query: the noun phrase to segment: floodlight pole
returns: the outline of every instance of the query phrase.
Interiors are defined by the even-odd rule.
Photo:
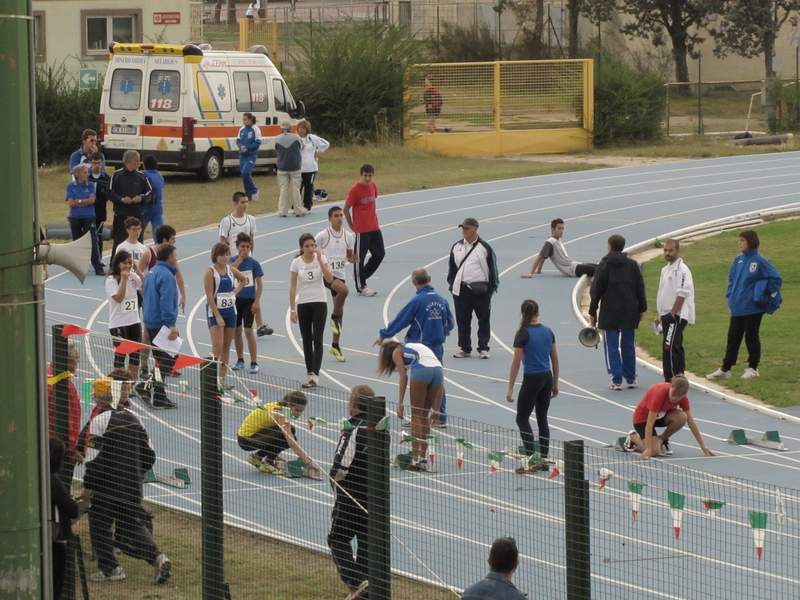
[[[33,45],[33,14],[30,0],[5,0],[2,4],[0,22],[0,103],[0,128],[4,138],[0,148],[0,176],[7,187],[0,208],[0,357],[5,392],[0,398],[0,476],[4,482],[0,502],[0,600],[51,598],[50,569],[50,543],[43,525],[49,517],[49,477],[45,449],[47,438],[46,389],[44,383],[43,287],[42,266],[33,267],[35,246],[38,242],[38,207],[36,181],[36,141]]]

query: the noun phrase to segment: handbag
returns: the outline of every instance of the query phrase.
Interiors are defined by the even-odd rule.
[[[488,282],[474,282],[469,284],[465,284],[472,292],[476,296],[484,296],[490,293],[490,290]]]

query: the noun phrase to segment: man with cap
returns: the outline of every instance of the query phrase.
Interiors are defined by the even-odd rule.
[[[302,157],[302,138],[297,134],[291,132],[291,123],[288,119],[281,122],[282,133],[275,137],[277,179],[280,189],[280,194],[278,206],[279,217],[286,217],[288,212],[290,195],[295,216],[300,217],[307,214],[300,200]]]
[[[143,559],[154,568],[154,583],[163,584],[170,578],[171,562],[154,540],[148,526],[151,518],[142,505],[142,484],[145,473],[152,468],[156,458],[147,433],[135,415],[124,407],[117,405],[127,382],[103,378],[92,383],[92,392],[96,405],[92,417],[81,432],[79,448],[85,455],[84,489],[80,498],[92,500],[89,515],[90,538],[98,563],[99,571],[90,576],[93,581],[117,581],[125,579],[125,573],[114,552],[115,545],[134,558]]]
[[[462,239],[455,243],[451,249],[449,262],[448,281],[454,300],[459,350],[453,356],[457,358],[470,357],[472,352],[471,325],[473,311],[478,321],[478,351],[481,359],[489,359],[489,342],[491,331],[490,321],[491,313],[491,298],[499,286],[499,277],[495,253],[491,246],[478,235],[479,222],[473,218],[466,218],[459,226],[462,232]]]

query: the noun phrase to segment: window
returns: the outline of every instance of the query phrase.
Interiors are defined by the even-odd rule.
[[[236,109],[240,112],[265,112],[269,110],[268,94],[265,73],[256,73],[238,72],[234,74],[234,85],[236,97]]]
[[[138,110],[140,107],[143,75],[141,70],[135,69],[115,69],[112,75],[109,103],[110,108],[118,110]]]
[[[45,26],[45,13],[42,11],[34,11],[34,42],[35,58],[37,62],[46,61],[46,49]]]
[[[115,10],[87,10],[81,11],[82,23],[83,54],[88,56],[108,54],[107,45],[113,41],[123,43],[142,42],[142,10]]]
[[[275,110],[279,112],[284,112],[288,113],[293,106],[292,100],[288,93],[288,91],[282,81],[277,79],[273,79],[273,90],[275,106]]]
[[[216,118],[213,113],[230,112],[232,108],[230,82],[227,73],[223,72],[218,72],[198,71],[197,76],[197,96],[200,109],[203,113],[211,113],[204,115],[209,118]]]
[[[153,70],[150,75],[148,108],[152,111],[174,112],[178,111],[180,102],[180,72],[169,70]]]

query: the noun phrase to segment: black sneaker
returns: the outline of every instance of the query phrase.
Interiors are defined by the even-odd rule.
[[[670,446],[668,440],[666,441],[662,441],[660,455],[664,455],[668,456],[673,455],[673,451]]]
[[[154,400],[152,404],[152,409],[175,409],[179,406],[168,399],[162,399],[160,400]]]
[[[269,327],[267,324],[263,325],[257,329],[257,337],[261,337],[274,334],[274,329]]]
[[[151,388],[148,382],[141,382],[134,386],[132,391],[134,395],[138,397],[145,405],[152,408],[153,404],[152,405]]]

